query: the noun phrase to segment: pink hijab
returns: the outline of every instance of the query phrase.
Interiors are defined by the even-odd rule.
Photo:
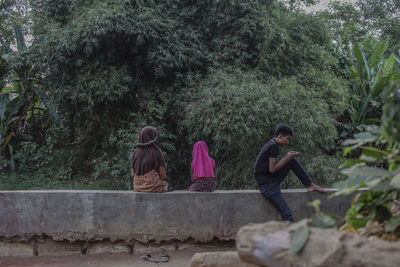
[[[208,149],[207,144],[203,141],[199,141],[194,144],[192,157],[192,161],[191,165],[193,172],[193,178],[196,179],[204,177],[207,178],[211,177],[215,177],[214,170],[215,166],[215,162],[208,154]]]

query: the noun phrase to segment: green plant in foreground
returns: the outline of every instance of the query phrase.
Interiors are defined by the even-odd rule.
[[[347,153],[356,148],[361,149],[361,156],[357,159],[351,159],[345,162],[343,173],[348,176],[348,180],[335,184],[339,187],[339,191],[333,195],[335,196],[352,193],[358,189],[367,186],[370,190],[364,193],[358,193],[355,198],[352,206],[346,214],[346,223],[355,229],[359,229],[366,226],[369,221],[376,221],[380,223],[386,223],[385,232],[394,232],[400,225],[400,214],[392,214],[390,207],[392,203],[398,201],[400,194],[400,167],[399,144],[387,142],[386,140],[378,135],[374,135],[378,129],[370,128],[370,132],[361,133],[356,135],[354,139],[347,140],[345,144],[353,144],[351,148],[346,150]],[[375,146],[371,145],[365,145],[372,142]],[[387,166],[387,168],[382,168],[382,166]]]
[[[384,226],[383,232],[378,234],[385,239],[398,240],[400,233],[400,139],[399,131],[400,97],[400,83],[392,83],[392,85],[385,88],[386,103],[383,108],[382,127],[368,126],[366,132],[355,134],[353,139],[349,139],[344,142],[347,147],[343,153],[348,154],[355,150],[361,150],[361,155],[355,159],[349,159],[342,166],[346,168],[341,172],[348,176],[347,180],[335,184],[339,189],[332,197],[350,194],[363,187],[370,188],[365,192],[358,192],[353,201],[352,206],[347,212],[345,218],[347,225],[356,230],[367,227],[369,223],[376,222]],[[294,255],[301,251],[306,244],[309,236],[308,224],[318,227],[326,228],[335,227],[336,223],[332,218],[321,213],[319,209],[319,199],[312,204],[316,210],[316,215],[309,219],[305,219],[291,226],[291,241],[290,254]]]
[[[400,153],[399,116],[400,110],[399,99],[400,83],[398,82],[393,84],[385,89],[386,103],[383,108],[382,123],[381,130],[377,127],[369,127],[367,132],[363,132],[355,135],[353,139],[346,140],[344,144],[351,147],[345,148],[345,155],[356,149],[361,150],[360,158],[347,160],[342,166],[346,168],[341,172],[348,176],[348,180],[335,184],[339,187],[339,191],[333,196],[352,193],[358,189],[364,187],[368,187],[369,191],[362,193],[358,193],[355,198],[352,206],[346,215],[346,223],[356,229],[364,228],[368,222],[377,222],[385,225],[384,232],[388,234],[393,233],[397,236],[400,224],[400,214],[395,206],[399,207],[400,191]]]

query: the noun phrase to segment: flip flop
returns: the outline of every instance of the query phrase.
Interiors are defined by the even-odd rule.
[[[160,254],[160,258],[162,262],[168,262],[169,258],[169,255],[165,254]]]
[[[155,263],[157,263],[160,261],[157,259],[150,256],[152,255],[148,254],[143,256],[142,257],[143,260]]]

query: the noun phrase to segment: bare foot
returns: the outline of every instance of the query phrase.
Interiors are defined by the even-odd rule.
[[[324,189],[319,186],[312,183],[308,188],[307,186],[307,192],[311,192],[314,191],[324,193],[328,191]]]

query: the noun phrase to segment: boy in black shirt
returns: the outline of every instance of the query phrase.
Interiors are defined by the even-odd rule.
[[[294,222],[292,213],[283,197],[280,189],[280,185],[291,169],[306,188],[308,192],[312,191],[325,192],[327,191],[314,184],[295,157],[301,153],[294,151],[290,151],[277,163],[277,158],[279,150],[279,146],[285,146],[289,144],[293,131],[289,126],[282,124],[275,129],[274,138],[268,141],[261,150],[257,158],[254,169],[254,175],[258,186],[263,196],[272,202],[272,203],[279,211],[284,221],[289,221]]]

